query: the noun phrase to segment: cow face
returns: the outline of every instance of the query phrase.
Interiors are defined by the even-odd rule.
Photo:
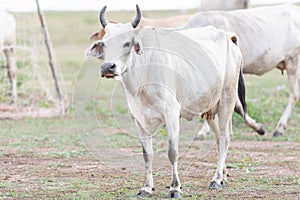
[[[138,44],[135,40],[134,30],[140,21],[141,19],[141,12],[138,6],[136,7],[137,11],[137,15],[133,22],[124,24],[107,23],[104,14],[106,6],[100,11],[100,21],[102,25],[105,30],[105,34],[102,40],[95,41],[87,50],[85,55],[95,57],[100,57],[104,56],[104,62],[101,66],[101,76],[108,78],[113,78],[122,74],[127,69],[126,62],[130,57],[130,53],[133,48],[137,53],[140,53],[140,49]]]

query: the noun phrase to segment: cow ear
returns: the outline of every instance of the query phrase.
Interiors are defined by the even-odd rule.
[[[85,55],[87,56],[101,58],[103,57],[103,49],[104,43],[101,41],[97,41],[95,42],[85,51]]]
[[[99,39],[99,36],[100,32],[93,32],[95,33],[91,34],[89,38],[91,38],[89,39],[95,41],[101,39],[100,37]]]
[[[237,44],[237,37],[236,36],[232,36],[231,39],[233,43]]]
[[[135,54],[142,55],[143,53],[143,47],[142,42],[138,39],[134,39],[133,45],[134,51],[137,53]]]
[[[231,35],[231,40],[234,44],[238,45],[238,40],[237,36],[233,35],[232,37]]]

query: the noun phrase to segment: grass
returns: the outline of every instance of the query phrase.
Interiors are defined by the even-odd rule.
[[[6,154],[6,149],[9,148],[16,149],[16,154],[35,154],[34,149],[38,148],[43,149],[51,149],[51,151],[43,152],[42,155],[47,156],[55,156],[68,157],[76,155],[83,155],[86,151],[84,147],[78,140],[78,136],[75,132],[73,123],[70,118],[61,119],[63,118],[58,118],[56,119],[34,119],[36,120],[29,119],[17,121],[11,121],[5,120],[0,122],[1,126],[1,140],[0,155]]]
[[[99,64],[92,64],[92,68],[87,77],[79,76],[82,82],[74,81],[80,66],[89,67],[89,61],[85,61],[84,52],[91,42],[88,38],[90,34],[99,29],[98,12],[46,12],[46,18],[58,62],[62,70],[62,74],[65,80],[69,98],[71,98],[73,86],[77,84],[79,88],[78,95],[85,105],[82,112],[77,114],[71,107],[66,117],[49,119],[28,119],[12,121],[4,120],[0,121],[0,198],[45,199],[134,199],[137,191],[141,184],[143,173],[139,171],[135,173],[125,173],[103,166],[93,156],[85,146],[85,132],[78,135],[76,129],[91,132],[97,137],[99,126],[104,130],[109,140],[124,148],[128,145],[140,148],[136,139],[123,134],[111,112],[111,101],[115,102],[115,110],[118,114],[119,120],[124,120],[124,128],[131,130],[134,126],[124,104],[124,96],[117,88],[112,99],[111,93],[117,82],[102,80],[96,90],[96,104],[90,98],[98,78],[97,74]],[[185,191],[184,197],[188,199],[212,199],[268,198],[273,199],[280,195],[287,198],[294,198],[293,194],[299,191],[300,184],[299,173],[299,149],[296,144],[300,143],[300,104],[298,103],[289,120],[286,132],[283,137],[275,139],[271,137],[282,112],[285,108],[288,96],[286,75],[282,77],[280,71],[274,70],[261,77],[246,75],[247,97],[249,114],[258,121],[263,123],[267,131],[266,136],[259,136],[246,126],[240,116],[234,115],[234,133],[233,142],[235,146],[230,149],[228,159],[231,176],[231,184],[223,191],[211,191],[207,189],[207,185],[212,175],[216,161],[215,156],[210,154],[202,159],[184,158],[180,164],[183,187]],[[169,183],[169,168],[156,169],[154,177],[157,188],[153,199],[160,199],[164,197]],[[127,22],[133,16],[133,12],[108,12],[107,17],[113,21]],[[165,130],[162,128],[154,145],[163,155],[167,146]],[[197,123],[197,119],[191,123],[186,122],[185,135],[181,135],[183,146],[188,144],[193,135],[190,128]],[[146,17],[166,17],[179,13],[175,11],[169,12],[162,11],[158,12],[145,12]],[[286,174],[273,176],[265,168],[277,171],[291,169]],[[270,160],[256,153],[258,152],[270,155]],[[253,150],[251,145],[244,147],[245,144],[262,145]],[[211,135],[207,145],[211,145],[213,137]],[[197,143],[192,148],[201,151]],[[263,142],[269,142],[270,148],[265,147]],[[73,114],[77,117],[77,121],[73,122]],[[101,138],[90,142],[102,142]],[[292,159],[286,161],[286,154]]]

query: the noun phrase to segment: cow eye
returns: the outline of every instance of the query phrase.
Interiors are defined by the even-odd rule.
[[[131,43],[130,42],[126,42],[123,46],[125,48],[126,48],[130,47]]]

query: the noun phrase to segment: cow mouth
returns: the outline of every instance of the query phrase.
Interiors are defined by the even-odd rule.
[[[103,77],[110,79],[108,78],[113,78],[118,75],[111,73],[105,73],[107,74],[102,74],[102,78]]]

